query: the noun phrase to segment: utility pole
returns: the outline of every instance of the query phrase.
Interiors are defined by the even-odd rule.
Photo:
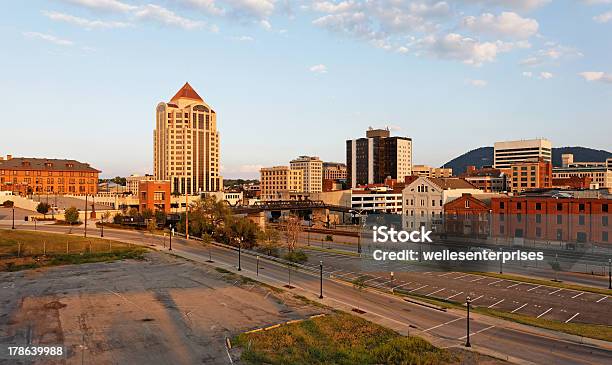
[[[467,338],[466,342],[465,347],[471,347],[470,340],[470,322],[469,324],[470,316],[470,309],[471,299],[469,295],[466,299],[467,311]]]
[[[185,227],[186,231],[185,234],[187,241],[189,238],[189,234],[188,227],[189,229],[188,214],[188,196],[187,191],[185,195],[185,199],[186,207],[185,205],[186,211],[186,218]]]
[[[323,299],[323,267],[323,263],[324,262],[320,261],[320,292],[319,299]]]
[[[88,201],[88,194],[85,194],[86,198],[85,203],[85,210],[84,227],[84,237],[87,237],[87,219]]]

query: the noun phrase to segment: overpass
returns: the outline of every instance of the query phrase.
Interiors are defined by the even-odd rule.
[[[247,206],[235,206],[231,207],[233,213],[238,214],[249,214],[258,213],[266,211],[283,211],[281,210],[296,211],[324,210],[348,213],[354,210],[350,207],[327,204],[319,200],[279,200],[277,201],[266,201],[258,202],[253,205]]]

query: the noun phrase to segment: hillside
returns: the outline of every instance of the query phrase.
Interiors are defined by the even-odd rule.
[[[445,164],[444,167],[449,167],[453,169],[453,174],[457,175],[466,171],[467,166],[474,165],[478,168],[485,166],[493,165],[493,147],[480,147],[455,158]],[[561,155],[567,153],[573,153],[575,162],[605,161],[606,158],[612,157],[612,153],[604,150],[599,150],[583,147],[561,147],[557,148],[553,148],[553,166],[561,166]]]

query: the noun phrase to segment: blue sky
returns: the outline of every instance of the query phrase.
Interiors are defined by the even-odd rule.
[[[581,146],[612,150],[612,0],[501,0],[413,1],[391,0],[346,1],[234,0],[32,0],[6,3],[0,16],[0,37],[4,46],[0,60],[1,154],[78,159],[103,170],[104,176],[151,172],[154,110],[158,101],[167,101],[187,80],[217,112],[222,148],[222,172],[225,177],[255,177],[260,166],[285,164],[297,155],[317,155],[327,161],[345,161],[345,140],[360,137],[368,127],[391,127],[393,134],[413,137],[415,164],[440,165],[469,150],[501,140],[547,137],[557,146]]]

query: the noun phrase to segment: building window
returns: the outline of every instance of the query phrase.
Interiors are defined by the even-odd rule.
[[[602,216],[602,226],[608,226],[608,216]]]
[[[541,223],[542,219],[542,218],[541,214],[536,214],[536,223]]]
[[[607,242],[608,242],[608,233],[607,231],[603,231],[602,234],[602,241]]]
[[[562,205],[561,203],[557,203],[557,211],[561,211],[562,209]]]
[[[516,206],[518,210],[522,209],[522,204],[521,202],[517,202]]]
[[[560,224],[558,225],[562,224],[562,215],[557,215],[557,224]]]
[[[579,215],[579,225],[585,225],[585,216],[583,215]]]
[[[504,213],[500,213],[500,221],[503,222],[505,221],[505,217]]]
[[[556,235],[556,239],[560,241],[562,240],[563,234],[563,230],[561,229],[557,229]]]
[[[499,205],[500,209],[504,209],[505,207],[505,203],[504,202],[500,202]]]
[[[541,211],[541,203],[536,203],[536,208],[535,209],[539,211],[540,209]]]
[[[602,212],[608,212],[608,204],[602,204]]]
[[[470,208],[470,202],[469,200],[465,200],[465,208]]]
[[[517,217],[517,222],[521,222],[522,220],[522,214],[520,213],[518,213],[516,217]]]
[[[585,209],[585,205],[584,203],[580,203],[579,206],[579,211],[584,211]]]
[[[537,237],[541,237],[541,229],[540,227],[536,227],[536,231],[535,229],[536,235]]]

